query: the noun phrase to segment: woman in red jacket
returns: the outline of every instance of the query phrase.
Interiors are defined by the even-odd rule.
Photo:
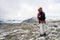
[[[45,14],[42,9],[42,8],[41,6],[38,10],[38,15],[37,16],[39,23],[46,23],[44,18],[44,21],[43,18],[42,19],[40,14],[43,12],[44,14],[45,16]]]
[[[40,31],[40,36],[46,36],[46,33],[45,22],[46,24],[45,20],[46,16],[45,18],[45,13],[43,11],[41,6],[38,10],[37,18],[39,23]]]

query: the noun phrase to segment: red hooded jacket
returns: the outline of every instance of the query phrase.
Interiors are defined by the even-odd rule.
[[[46,23],[45,20],[41,20],[40,18],[40,16],[41,18],[40,13],[43,12],[41,6],[38,10],[37,18],[40,24],[41,23]],[[44,14],[45,14],[45,13],[44,12]]]

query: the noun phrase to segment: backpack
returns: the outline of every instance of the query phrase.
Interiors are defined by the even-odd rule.
[[[40,14],[41,18],[40,16],[41,20],[45,20],[45,16],[44,12],[41,12]]]

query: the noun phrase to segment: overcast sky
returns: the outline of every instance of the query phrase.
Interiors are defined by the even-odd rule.
[[[37,11],[39,7],[42,7],[44,12],[45,12],[47,18],[53,18],[51,17],[59,18],[60,16],[60,0],[0,0],[0,19],[13,19],[11,20],[16,19],[20,19],[18,20],[23,19],[34,17],[36,17],[36,16],[38,12],[39,11]]]

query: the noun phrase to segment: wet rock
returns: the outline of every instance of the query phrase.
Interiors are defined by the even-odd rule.
[[[57,25],[53,25],[55,27],[59,27]]]
[[[0,40],[4,40],[6,38],[4,37],[0,37]]]
[[[39,37],[41,38],[37,38],[36,40],[45,40],[45,37]]]
[[[59,26],[56,30],[56,31],[60,32],[60,28]]]

